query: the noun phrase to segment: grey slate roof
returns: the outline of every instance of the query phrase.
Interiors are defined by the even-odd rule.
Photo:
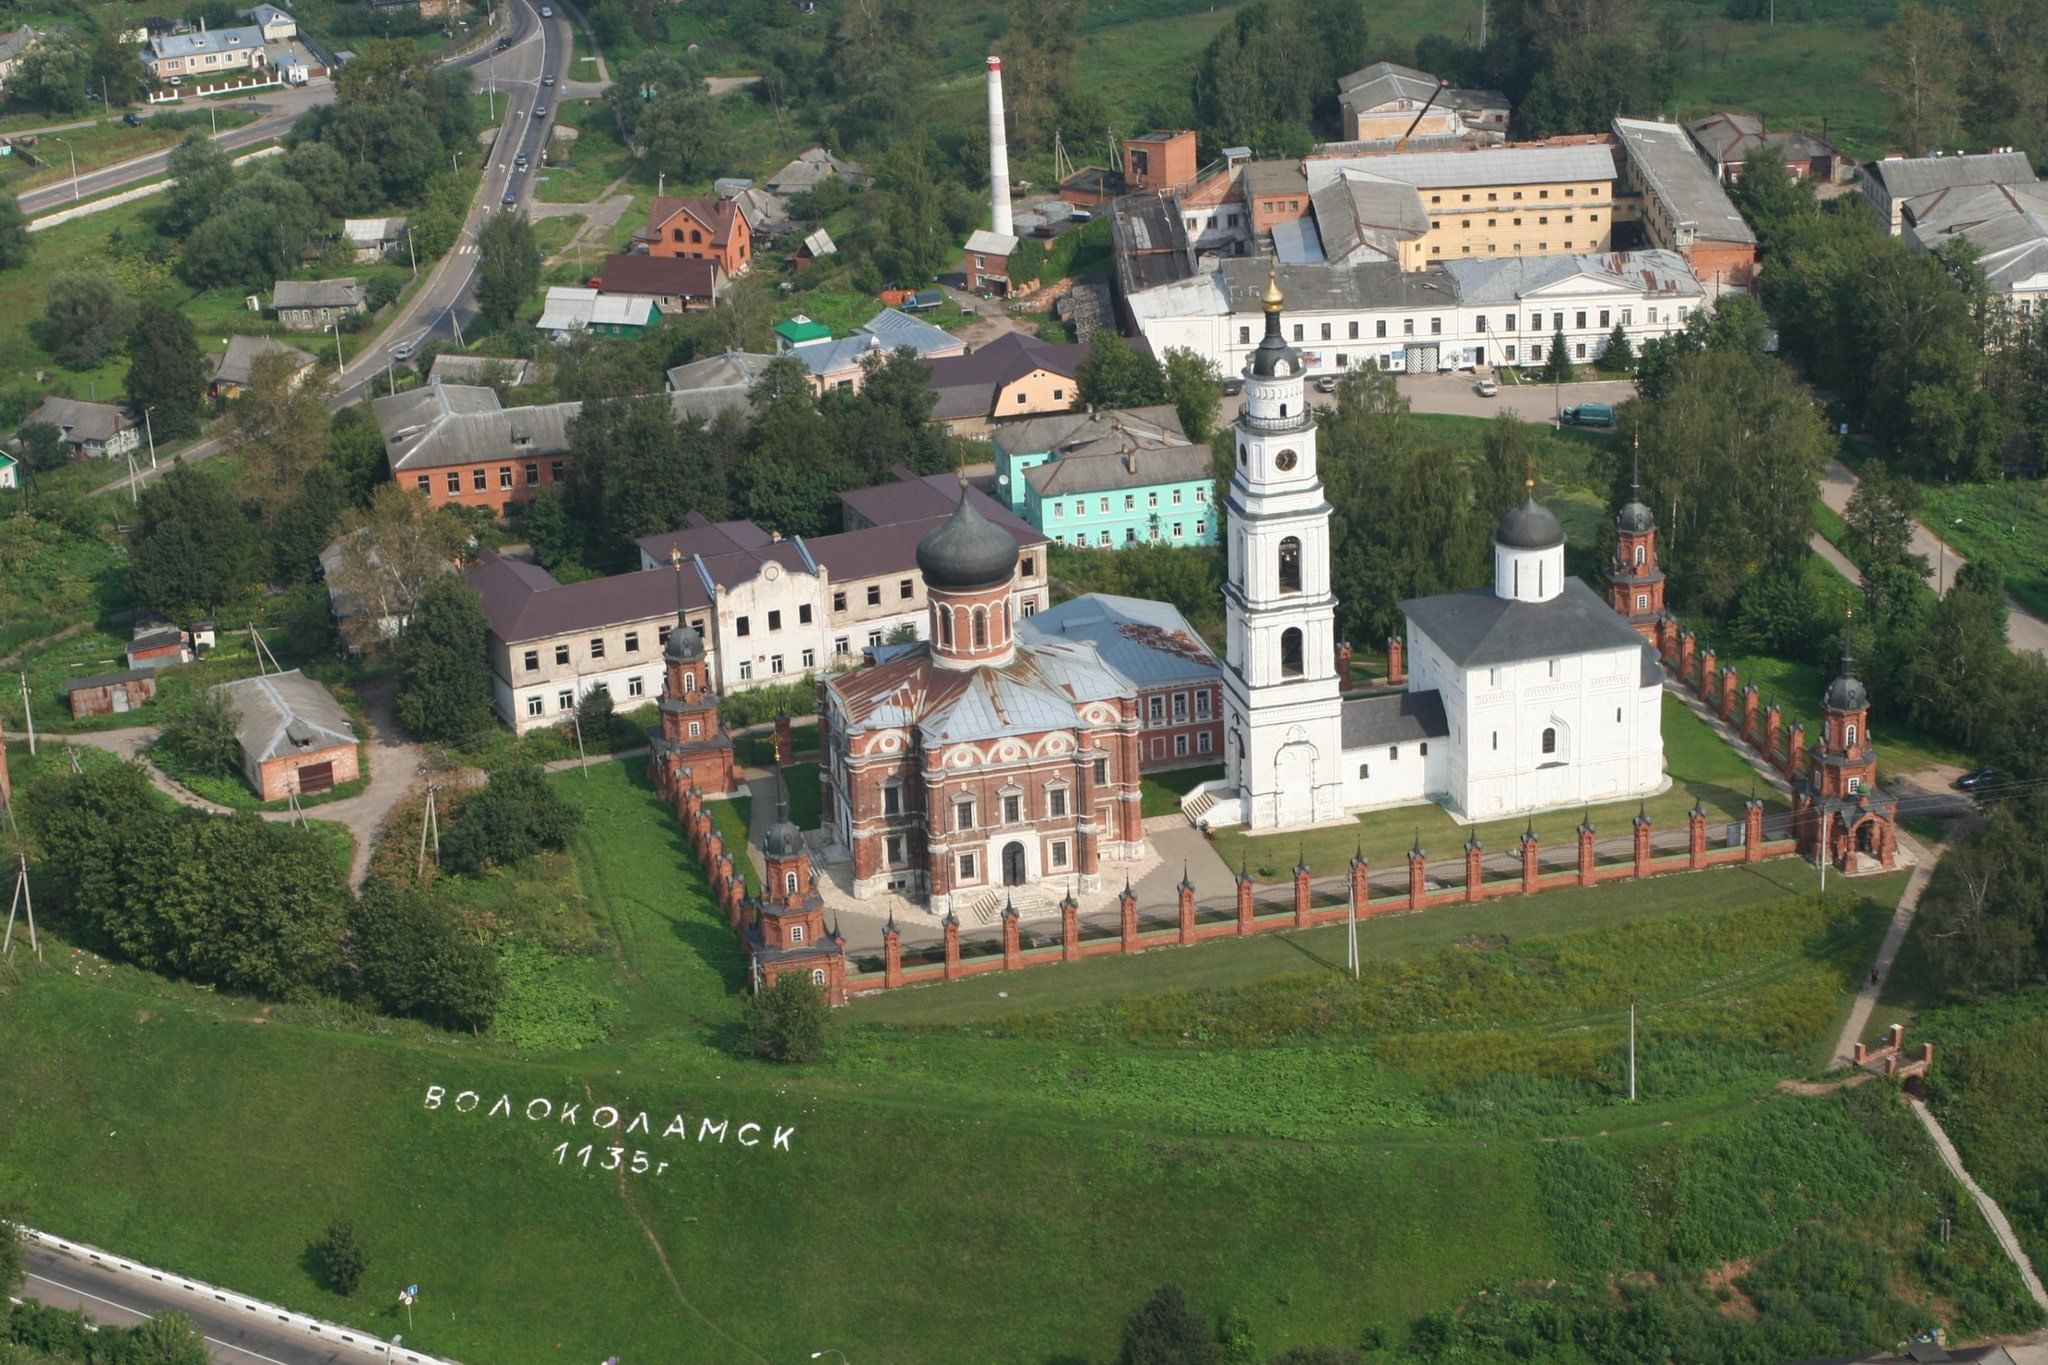
[[[1373,260],[1399,261],[1399,243],[1424,236],[1431,224],[1415,185],[1354,169],[1317,188],[1311,195],[1316,228],[1321,240],[1323,256],[1332,261]]]
[[[863,333],[858,333],[854,336],[816,341],[790,347],[785,353],[801,362],[813,376],[820,377],[841,373],[859,366],[863,357],[876,347],[875,339]]]
[[[348,714],[325,687],[294,670],[222,684],[220,689],[236,707],[236,738],[247,758],[257,763],[273,758],[356,743]]]
[[[458,384],[482,384],[486,374],[496,367],[503,370],[508,384],[515,387],[525,384],[531,376],[533,362],[527,359],[443,353],[436,356],[429,373],[429,379]]]
[[[1025,481],[1042,496],[1081,494],[1208,480],[1213,476],[1213,454],[1209,447],[1182,444],[1148,448],[1136,440],[1112,438],[1096,444],[1106,448],[1063,455],[1025,471]]]
[[[372,407],[382,433],[389,465],[393,474],[494,460],[558,456],[570,449],[566,427],[581,407],[573,402],[503,409],[495,391],[485,386],[451,385],[436,381],[418,390],[374,400]]]
[[[728,351],[667,370],[668,388],[676,393],[728,388],[750,389],[776,357],[770,354]]]
[[[1730,200],[1717,174],[1701,161],[1684,129],[1676,124],[1617,118],[1612,123],[1632,164],[1678,223],[1690,225],[1698,238],[1712,241],[1753,244],[1756,236]]]
[[[1125,409],[1111,409],[1042,415],[999,425],[990,438],[995,446],[1012,455],[1080,449],[1105,438],[1127,436],[1156,447],[1186,443],[1186,437],[1175,408],[1167,404]]]
[[[1438,78],[1417,69],[1383,61],[1340,77],[1338,83],[1343,103],[1356,109],[1370,109],[1399,100],[1427,101],[1437,94]]]
[[[1439,270],[1403,271],[1390,261],[1355,265],[1327,263],[1272,263],[1252,256],[1224,259],[1216,272],[1232,315],[1261,315],[1269,268],[1273,270],[1291,311],[1314,312],[1349,309],[1450,307],[1459,301],[1455,281]]]
[[[1214,682],[1220,673],[1220,663],[1177,609],[1164,602],[1091,592],[1017,621],[1016,634],[1021,641],[1040,642],[1058,639],[1084,640],[1093,644],[1101,658],[1137,688],[1149,688],[1163,685]]]
[[[1518,602],[1499,598],[1490,586],[1398,602],[1411,627],[1427,636],[1455,668],[1474,668],[1627,648],[1650,649],[1630,625],[1579,579],[1568,577],[1560,596],[1547,602]]]
[[[964,342],[932,324],[890,306],[856,330],[870,336],[888,352],[908,347],[922,357],[943,351],[964,352]]]
[[[156,677],[157,669],[129,669],[103,674],[65,679],[58,687],[59,694],[67,697],[74,693]]]
[[[264,45],[261,28],[252,25],[177,34],[167,34],[152,40],[150,44],[151,56],[157,59],[184,57],[209,53],[221,53],[252,48],[261,49]]]
[[[54,394],[45,397],[36,409],[24,421],[23,425],[47,423],[58,427],[64,439],[72,443],[105,443],[121,432],[138,424],[127,410],[116,405],[74,399]]]
[[[273,291],[273,308],[278,310],[302,308],[361,308],[365,301],[364,289],[355,277],[341,277],[332,279],[308,281],[281,280],[275,283]]]
[[[1652,291],[1674,297],[1700,297],[1704,290],[1682,257],[1673,251],[1645,250],[1633,252],[1523,257],[1460,258],[1444,262],[1441,269],[1456,282],[1458,300],[1469,305],[1513,304],[1553,284],[1580,277],[1609,281],[1632,292]]]
[[[1345,699],[1341,714],[1341,745],[1346,750],[1446,737],[1449,729],[1440,691],[1434,690],[1392,692]]]
[[[270,353],[282,353],[290,356],[298,367],[311,366],[315,359],[311,354],[276,339],[238,335],[229,339],[227,349],[216,359],[213,376],[214,381],[245,385],[249,383],[254,362],[259,358]]]
[[[2037,184],[1962,186],[1912,200],[1907,207],[1913,221],[1909,236],[1919,247],[1931,251],[1960,236],[1971,243],[1992,290],[1999,292],[2041,289],[2040,279],[2048,273],[2048,188]]]
[[[1333,180],[1344,170],[1362,170],[1424,189],[1461,188],[1568,180],[1595,181],[1615,179],[1616,170],[1613,149],[1603,144],[1574,144],[1558,146],[1506,147],[1457,152],[1437,152],[1364,157],[1310,158],[1302,168],[1310,187],[1318,187]]]
[[[1908,199],[1943,189],[1967,185],[2035,183],[2036,176],[2025,152],[2008,152],[1967,155],[1884,159],[1870,164],[1865,171],[1880,183],[1893,199]]]

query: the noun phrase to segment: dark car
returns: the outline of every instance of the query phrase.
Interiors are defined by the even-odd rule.
[[[503,208],[508,209],[514,208],[517,203],[517,195],[516,191],[508,189],[503,197],[501,204]]]
[[[1988,767],[1982,767],[1965,772],[1953,781],[1952,787],[1956,790],[1968,793],[1978,793],[2003,784],[2006,779],[1998,770]]]
[[[133,111],[125,113],[123,118],[123,122],[126,126],[133,127],[140,126],[143,120],[139,114]]]
[[[505,38],[500,38],[495,45],[495,51],[503,51],[508,50],[511,44],[509,39]]]
[[[1236,377],[1222,379],[1221,391],[1224,396],[1239,396],[1243,391],[1243,379]]]

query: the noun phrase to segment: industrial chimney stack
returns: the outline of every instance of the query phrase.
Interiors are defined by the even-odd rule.
[[[987,58],[988,110],[988,128],[993,231],[1004,236],[1014,235],[1012,216],[1003,99],[1001,58],[992,55]]]

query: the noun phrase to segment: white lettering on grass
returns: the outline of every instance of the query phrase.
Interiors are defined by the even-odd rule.
[[[517,1101],[508,1093],[500,1093],[485,1109],[486,1092],[431,1084],[425,1088],[421,1106],[430,1113],[451,1110],[464,1116],[483,1112],[487,1118],[510,1117],[523,1113],[529,1123],[549,1120],[573,1128],[581,1126],[586,1100],[558,1101],[543,1096]],[[675,1111],[658,1136],[686,1143],[725,1145],[729,1136],[740,1147],[792,1151],[795,1126],[774,1124],[770,1139],[762,1141],[770,1126],[758,1122],[700,1117],[693,1134],[691,1119]],[[624,1146],[574,1145],[573,1139],[549,1149],[557,1164],[639,1175],[662,1175],[672,1164],[645,1151]],[[589,1114],[590,1126],[605,1132],[655,1134],[654,1121],[647,1110],[630,1110],[609,1104],[591,1104]]]

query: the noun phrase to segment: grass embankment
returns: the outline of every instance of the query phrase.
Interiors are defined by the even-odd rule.
[[[2036,481],[2015,480],[1988,484],[1928,484],[1922,487],[1922,520],[1934,534],[1955,548],[1966,559],[1989,559],[2006,575],[2008,591],[2032,612],[2048,617],[2048,486]],[[1957,566],[1952,561],[1946,568],[1951,579]]]
[[[560,1347],[666,1359],[795,1358],[829,1340],[874,1358],[925,1358],[971,1339],[1000,1359],[1109,1351],[1122,1316],[1160,1281],[1182,1281],[1204,1305],[1241,1307],[1269,1349],[1393,1328],[1494,1285],[1661,1265],[1676,1284],[1726,1259],[1771,1257],[1804,1224],[1885,1248],[1885,1269],[1915,1303],[1962,1278],[2003,1290],[1997,1259],[1968,1218],[1932,1273],[1905,1260],[1922,1239],[1888,1105],[1880,1094],[1755,1103],[1778,1072],[1804,1070],[1809,1044],[1853,988],[1900,882],[1885,878],[1820,908],[1767,868],[1369,922],[1365,989],[1332,970],[1335,930],[1047,969],[855,1004],[834,1061],[787,1071],[729,1057],[744,961],[686,861],[679,828],[630,763],[553,779],[587,816],[571,855],[443,888],[503,908],[531,891],[588,918],[596,940],[559,970],[519,981],[509,1016],[602,1018],[610,1035],[576,1052],[445,1035],[318,1005],[257,1008],[78,956],[0,980],[11,1007],[0,1012],[0,1167],[38,1224],[468,1359],[552,1361]],[[370,1245],[371,1278],[426,1286],[409,1330],[383,1291],[338,1300],[304,1270],[304,1246],[333,1216],[352,1217]],[[585,1169],[576,1157],[598,1104],[649,1111],[654,1134],[619,1139],[670,1164],[658,1175]],[[674,1114],[796,1127],[789,1151],[658,1137]],[[498,1094],[581,1106],[579,1126],[486,1115]],[[1626,1000],[1639,1000],[1643,1102],[1620,1100]],[[864,1283],[862,1311],[760,1277],[769,1260],[808,1283]],[[863,1270],[893,1259],[942,1271],[949,1289]],[[1950,1324],[2005,1326],[1995,1295],[1979,1294]],[[1584,1219],[1591,1204],[1636,1210],[1618,1235]],[[606,1267],[596,1278],[560,1275],[564,1262]],[[452,1108],[464,1089],[486,1097],[468,1114]],[[1555,1135],[1588,1155],[1561,1162]],[[1037,1311],[1057,1285],[1061,1312]]]

